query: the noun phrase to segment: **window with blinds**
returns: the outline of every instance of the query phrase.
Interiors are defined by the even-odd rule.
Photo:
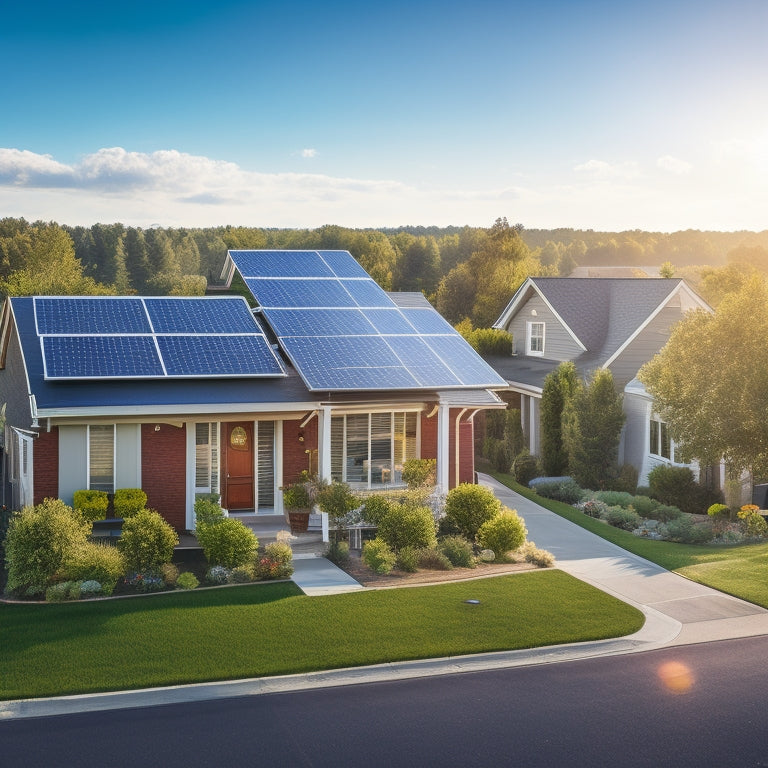
[[[402,483],[402,465],[408,458],[418,458],[418,412],[385,412],[383,413],[357,414],[333,417],[331,421],[331,474],[333,479],[346,482],[356,487],[368,488]]]
[[[213,423],[197,423],[195,429],[196,446],[195,461],[195,493],[219,493],[219,423]]]
[[[256,424],[257,430],[257,507],[262,508],[275,507],[275,483],[274,464],[275,424],[271,421],[261,421]]]
[[[89,489],[105,491],[109,493],[114,493],[115,425],[89,425],[88,429],[89,473]]]

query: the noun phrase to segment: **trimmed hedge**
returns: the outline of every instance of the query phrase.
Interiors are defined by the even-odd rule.
[[[138,488],[124,488],[115,490],[113,501],[113,506],[115,517],[126,519],[133,516],[146,507],[147,501],[147,494],[142,490]]]
[[[470,541],[474,541],[481,526],[501,512],[502,506],[491,490],[482,486],[465,483],[455,487],[447,494],[445,510],[446,518]]]
[[[74,509],[80,512],[86,520],[90,521],[101,520],[106,518],[109,503],[107,491],[82,489],[75,491],[73,495],[73,505]]]
[[[125,558],[127,571],[157,571],[163,564],[172,561],[174,547],[180,542],[178,536],[174,530],[156,511],[144,509],[125,521],[117,546]]]

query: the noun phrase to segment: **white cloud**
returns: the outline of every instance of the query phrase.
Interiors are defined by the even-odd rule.
[[[688,173],[692,170],[693,166],[688,162],[670,155],[665,155],[658,158],[656,162],[657,167],[661,169],[677,175],[683,175]]]
[[[317,150],[313,148],[306,148],[301,151],[302,158],[313,158],[317,156]]]
[[[639,167],[637,163],[633,161],[628,161],[621,163],[609,163],[605,161],[596,159],[591,159],[583,163],[575,166],[573,170],[579,173],[585,173],[601,179],[612,179],[623,178],[628,179],[635,178],[641,175]]]

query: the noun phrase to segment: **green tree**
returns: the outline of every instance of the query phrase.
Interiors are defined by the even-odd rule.
[[[150,274],[150,269],[145,239],[142,230],[134,228],[129,228],[126,232],[124,242],[125,260],[129,283],[131,288],[141,295],[145,292]]]
[[[439,312],[452,324],[456,324],[471,314],[471,310],[474,303],[476,291],[476,281],[475,276],[468,263],[464,262],[455,267],[441,280],[437,290],[436,299],[436,306]]]
[[[563,436],[569,459],[569,472],[583,488],[604,489],[617,475],[617,460],[620,437],[625,418],[621,397],[616,391],[611,371],[599,368],[593,374],[588,384],[577,386],[572,396],[563,409]]]
[[[653,397],[656,414],[665,422],[684,459],[696,458],[704,465],[715,464],[723,457],[732,472],[746,470],[762,477],[768,476],[768,431],[765,424],[768,410],[768,288],[761,277],[754,277],[740,290],[724,297],[714,314],[701,311],[691,313],[675,326],[667,344],[639,373],[639,378]]]
[[[540,415],[541,423],[541,461],[544,474],[548,476],[562,476],[568,471],[569,457],[563,439],[563,412],[573,396],[578,384],[577,372],[573,362],[562,362],[557,369],[546,376],[543,386]]]

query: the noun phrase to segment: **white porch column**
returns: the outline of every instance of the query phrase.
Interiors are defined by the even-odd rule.
[[[449,406],[441,403],[438,407],[437,420],[437,460],[436,475],[438,491],[442,493],[447,493],[449,489],[450,466],[449,465],[449,450],[450,446],[449,435],[450,428],[449,413]]]
[[[322,480],[331,481],[331,406],[322,406],[318,414],[318,477]]]

